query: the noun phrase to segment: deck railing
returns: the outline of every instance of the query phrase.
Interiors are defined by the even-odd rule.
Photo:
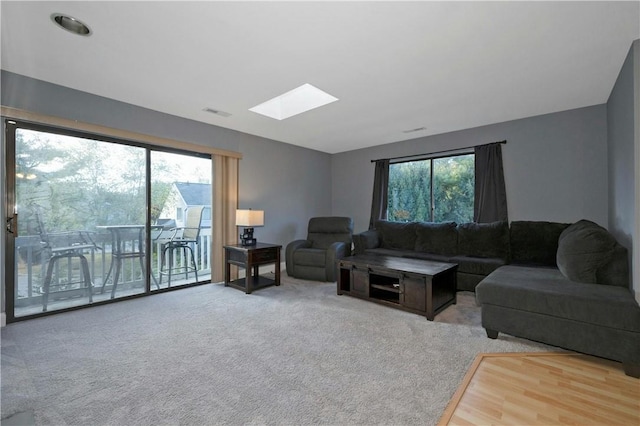
[[[42,288],[49,260],[39,235],[16,237],[16,286],[15,307],[36,305],[42,303]],[[94,235],[96,244],[101,249],[89,249],[82,251],[88,261],[95,294],[101,291],[111,265],[113,249],[111,235],[99,233]],[[56,293],[65,298],[83,294],[82,284],[77,283],[80,279],[81,268],[77,258],[71,258],[55,263],[54,278],[58,284],[71,283],[68,287]],[[202,228],[197,244],[193,248],[200,281],[208,279],[211,273],[211,267],[209,254],[211,243],[211,228]],[[144,277],[139,258],[124,259],[117,287],[118,291],[144,287]],[[156,280],[159,280],[162,241],[152,241],[150,256],[151,270]],[[174,269],[184,265],[187,261],[181,251],[176,251],[174,257]],[[105,292],[111,291],[113,283],[113,272],[104,286]],[[123,243],[132,246],[137,245],[137,238]],[[154,279],[151,283],[152,290],[156,288]],[[53,292],[49,300],[55,299]],[[163,287],[167,285],[165,277]],[[196,278],[191,274],[190,279]]]

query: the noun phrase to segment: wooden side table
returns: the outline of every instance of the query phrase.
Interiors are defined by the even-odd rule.
[[[225,286],[230,286],[244,291],[248,294],[255,290],[273,285],[280,286],[280,273],[281,245],[266,243],[258,243],[251,246],[233,245],[228,245],[224,246],[225,252]],[[259,275],[259,265],[275,264],[275,280]],[[230,269],[232,264],[245,269],[247,277],[231,281],[230,276]]]

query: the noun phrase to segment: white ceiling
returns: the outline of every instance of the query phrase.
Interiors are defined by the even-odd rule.
[[[640,38],[640,2],[176,2],[4,2],[0,2],[1,26],[1,69],[186,118],[331,153],[344,151],[606,102],[633,40]],[[251,112],[249,108],[303,84],[307,82],[337,97],[339,101],[309,112],[280,121]],[[88,37],[79,37],[55,27],[50,18],[53,12],[64,12],[87,23],[94,33]],[[225,118],[201,111],[207,106],[233,114]],[[402,131],[423,127],[427,129],[409,134]]]

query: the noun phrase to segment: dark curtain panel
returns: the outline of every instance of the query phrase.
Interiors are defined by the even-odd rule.
[[[389,159],[384,159],[375,161],[375,169],[373,193],[371,215],[369,229],[373,229],[376,221],[382,219],[386,219],[387,215],[388,193],[387,194],[389,175]]]
[[[474,214],[474,221],[479,223],[482,222],[507,221],[507,203],[503,167],[501,148],[502,143],[494,143],[475,147],[475,191]]]

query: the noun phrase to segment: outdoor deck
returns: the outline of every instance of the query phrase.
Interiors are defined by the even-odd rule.
[[[43,285],[49,258],[39,249],[42,247],[38,236],[26,236],[16,238],[17,260],[16,292],[14,304],[14,313],[15,317],[37,314],[43,312]],[[90,304],[88,295],[82,279],[80,262],[78,258],[58,260],[53,276],[54,280],[47,305],[47,311],[51,311]],[[88,262],[93,287],[92,292],[92,303],[110,300],[113,287],[114,272],[109,273],[110,266],[114,260],[112,243],[109,234],[99,234],[95,240],[100,250],[88,249],[82,252]],[[145,282],[139,256],[122,260],[122,271],[117,284],[114,299],[145,293]],[[211,279],[211,268],[208,254],[211,241],[210,229],[203,229],[198,243],[194,250],[198,272],[198,281],[207,281]],[[152,243],[150,257],[152,268],[151,292],[168,287],[167,276],[163,276],[160,285],[160,243]],[[184,272],[173,273],[171,281],[171,288],[195,282],[195,274],[190,272],[186,280]],[[174,269],[184,265],[187,260],[180,253],[174,257]],[[134,247],[137,241],[133,240],[124,243]]]

